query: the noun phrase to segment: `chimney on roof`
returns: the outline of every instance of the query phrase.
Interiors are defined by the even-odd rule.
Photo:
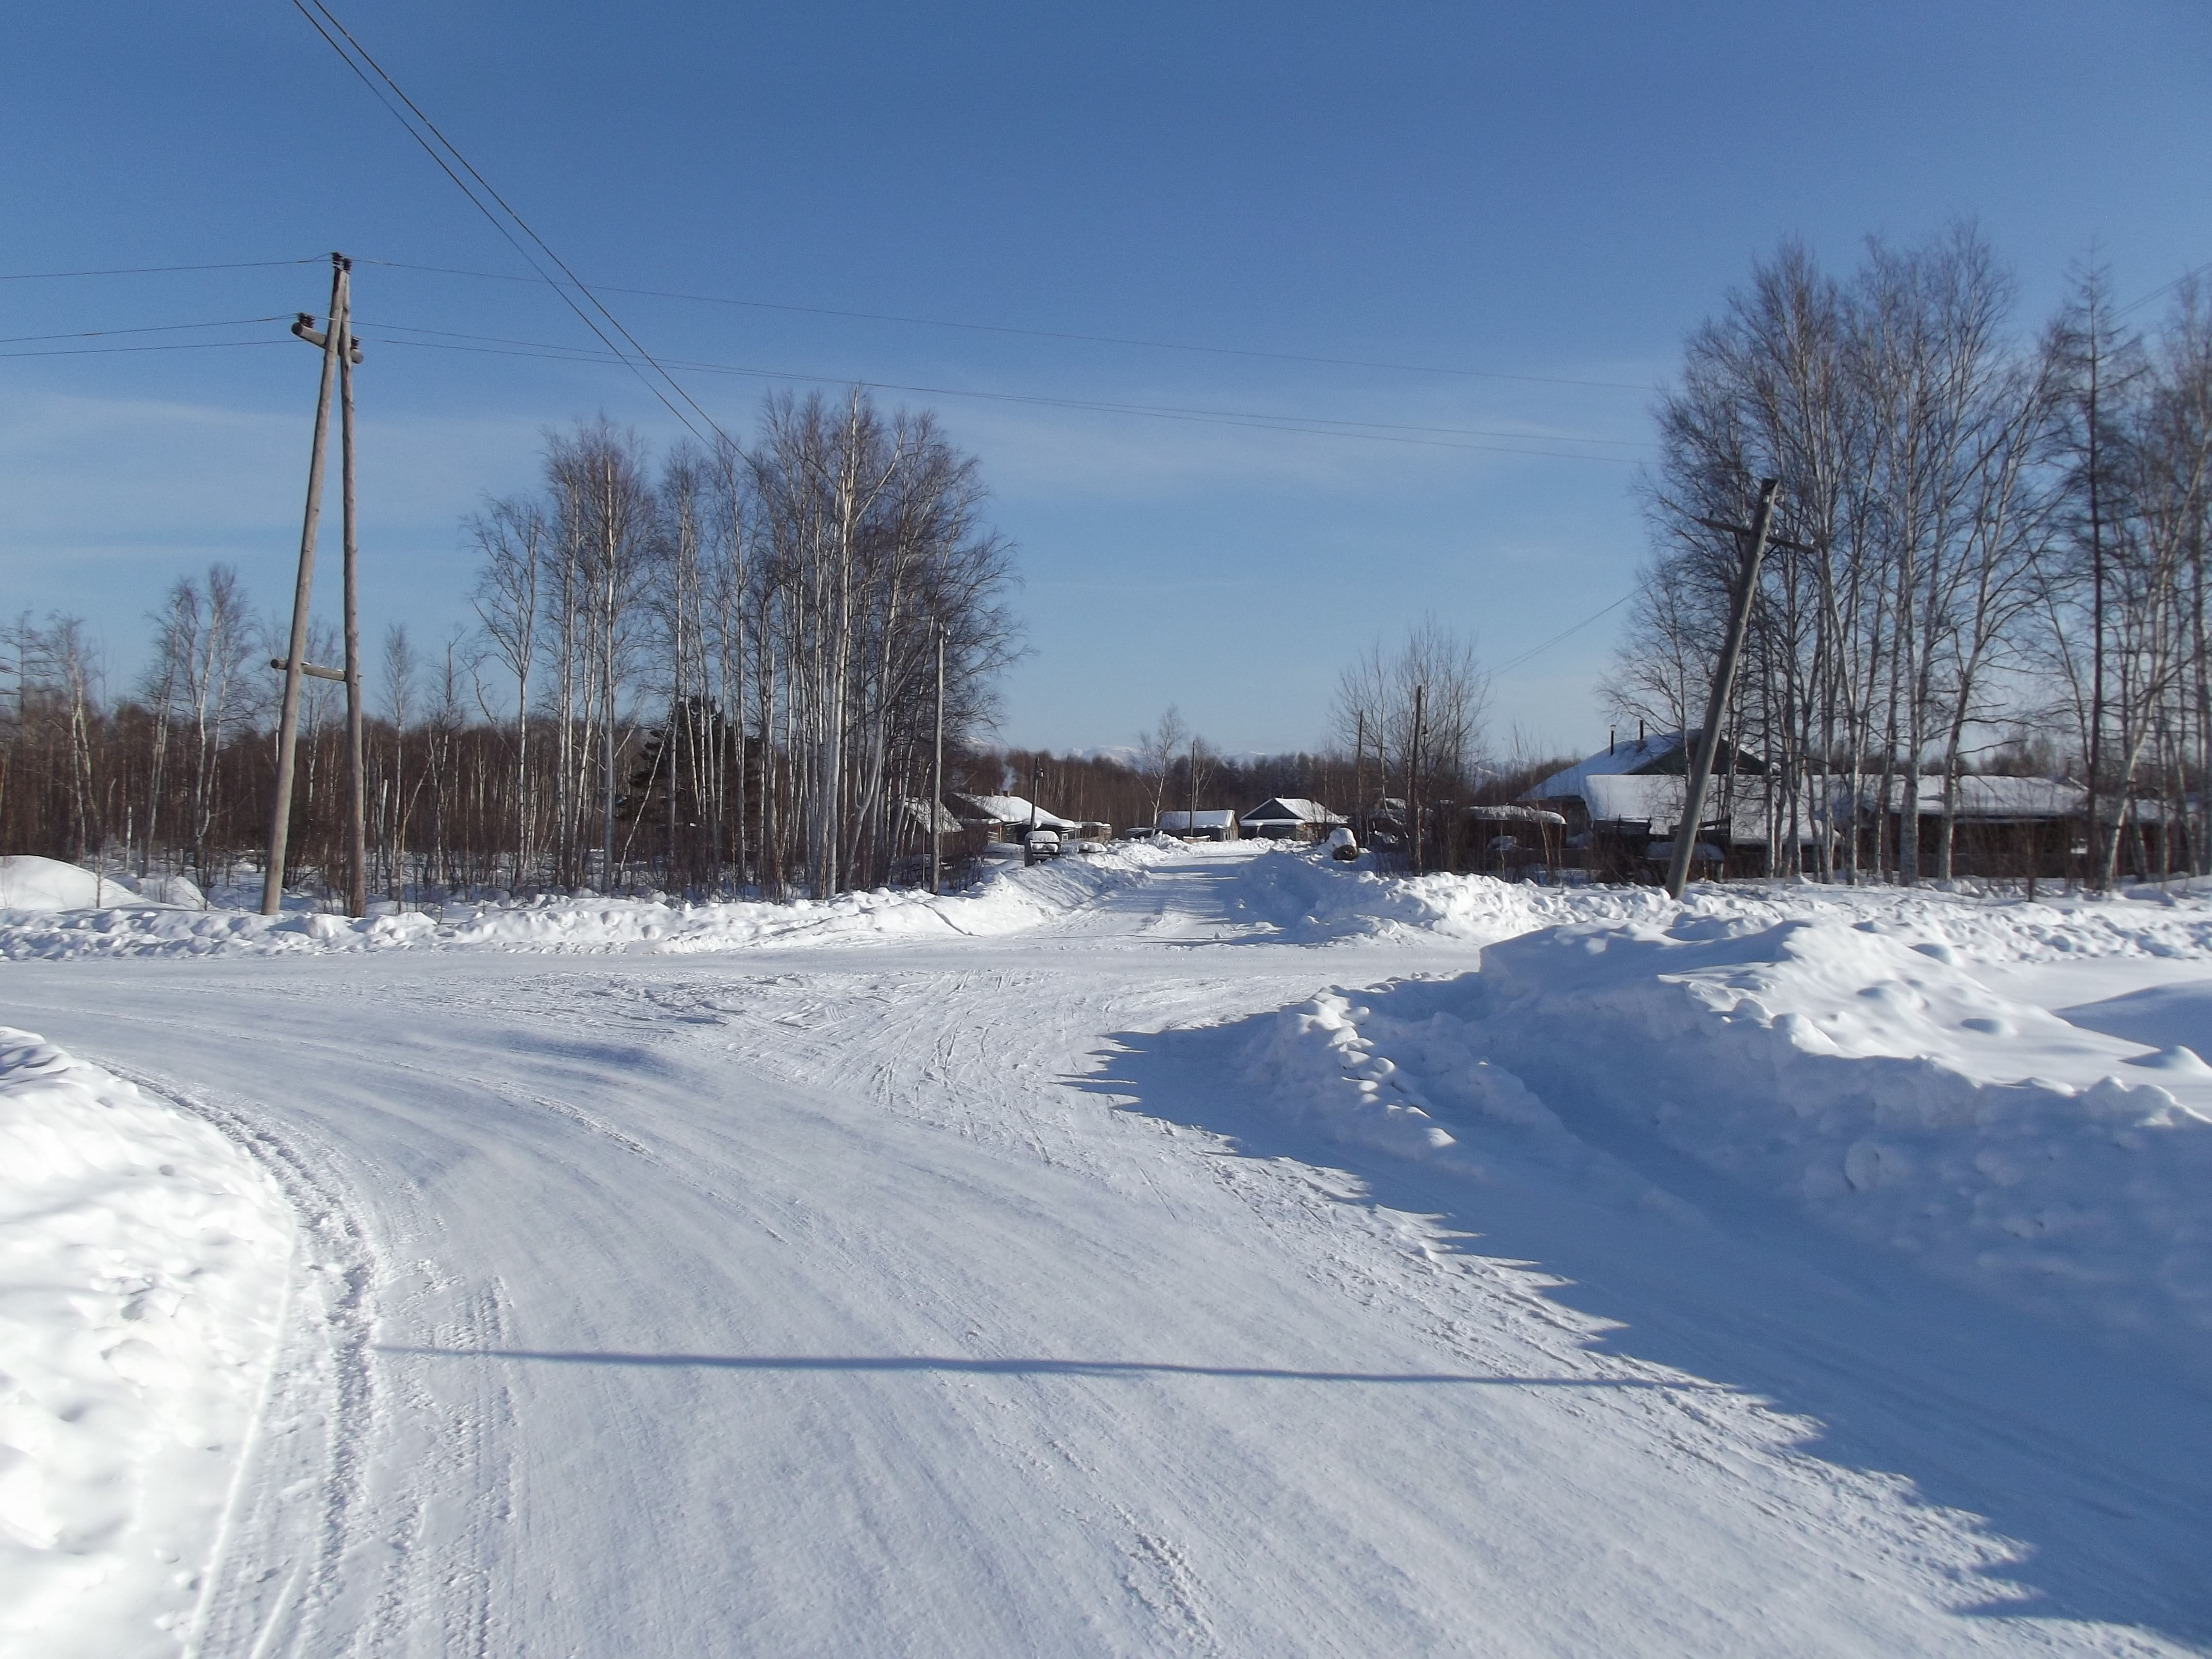
[[[1608,727],[1608,757],[1612,756],[1615,749],[1617,732],[1615,728]]]
[[[1638,744],[1641,747],[1645,741],[1644,720],[1639,717],[1638,726]]]

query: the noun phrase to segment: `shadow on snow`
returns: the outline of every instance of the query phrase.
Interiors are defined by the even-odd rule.
[[[1532,1266],[1570,1281],[1546,1294],[1614,1327],[1590,1346],[1756,1395],[1781,1413],[1818,1419],[1821,1431],[1797,1450],[1845,1468],[1909,1480],[1919,1501],[1982,1516],[2018,1557],[1985,1572],[1993,1593],[1974,1615],[2089,1620],[2142,1627],[2192,1644],[2212,1638],[2212,1436],[2203,1395],[2159,1370],[1919,1274],[1906,1260],[1822,1233],[1793,1208],[1754,1195],[1535,1074],[1522,1075],[1574,1132],[1705,1213],[1710,1230],[1575,1191],[1552,1171],[1531,1169],[1483,1125],[1436,1113],[1463,1149],[1493,1170],[1489,1181],[1326,1139],[1270,1106],[1242,1076],[1242,1057],[1272,1013],[1224,1026],[1115,1036],[1100,1073],[1069,1081],[1125,1109],[1224,1136],[1244,1158],[1291,1160],[1351,1174],[1362,1190],[1343,1200],[1434,1218],[1440,1248]],[[1361,992],[1379,1013],[1425,1018],[1441,988],[1412,981]]]

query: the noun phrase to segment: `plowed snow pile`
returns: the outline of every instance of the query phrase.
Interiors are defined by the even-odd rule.
[[[0,1650],[56,1659],[174,1653],[186,1630],[223,1523],[225,1498],[256,1410],[285,1297],[293,1220],[273,1182],[219,1133],[27,1033],[0,1027]]]
[[[1000,934],[1017,932],[1078,906],[1162,855],[1148,845],[1024,868],[1016,860],[970,892],[933,896],[911,889],[852,892],[826,901],[686,902],[654,898],[550,898],[525,902],[449,904],[437,915],[419,910],[357,919],[299,908],[272,917],[245,911],[186,909],[136,899],[111,878],[106,883],[106,907],[94,907],[91,873],[40,859],[13,861],[48,866],[34,890],[27,878],[17,886],[36,899],[11,910],[7,890],[0,887],[0,958],[272,955],[466,948],[556,952],[704,951],[767,945]]]
[[[1671,925],[1589,923],[1540,929],[1485,949],[1480,974],[1359,994],[1331,993],[1285,1012],[1251,1045],[1248,1072],[1286,1109],[1346,1140],[1480,1170],[1507,1155],[1570,1161],[1632,1193],[1643,1188],[1621,1165],[1649,1163],[1653,1148],[1689,1156],[1717,1176],[1705,1203],[1788,1204],[1848,1237],[1910,1255],[1939,1276],[2083,1329],[2144,1338],[2212,1376],[2212,1070],[2188,1047],[2156,1048],[2094,1031],[1987,988],[1945,934],[1996,958],[2171,952],[2204,918],[2167,915],[2149,940],[2122,905],[2076,922],[1922,902],[1916,915],[1851,922],[1833,902],[1810,917],[1682,914]]]

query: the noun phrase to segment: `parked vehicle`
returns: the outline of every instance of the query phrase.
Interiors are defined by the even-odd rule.
[[[1354,861],[1360,856],[1360,849],[1354,834],[1349,828],[1339,826],[1330,831],[1326,842],[1331,859],[1341,861]]]
[[[1059,836],[1055,830],[1040,829],[1029,833],[1024,841],[1025,864],[1030,865],[1060,857],[1063,850]]]

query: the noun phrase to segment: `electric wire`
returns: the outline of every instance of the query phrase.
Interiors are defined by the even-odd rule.
[[[860,385],[944,395],[1009,400],[1044,401],[1066,406],[1133,413],[1164,414],[1255,421],[1299,422],[1310,427],[1356,427],[1411,433],[1637,448],[1656,447],[1646,441],[1593,437],[1511,429],[1466,428],[1302,414],[1158,404],[936,387],[905,386],[861,380]],[[507,337],[495,337],[363,320],[362,327],[392,329],[403,333],[562,354],[579,352],[581,349]],[[673,358],[667,360],[680,368],[827,384],[853,384],[854,378],[793,370],[770,369]],[[603,361],[586,353],[576,361]]]
[[[1503,673],[1524,664],[1628,603],[1640,590],[1632,589],[1605,607],[1578,622],[1552,638],[1492,670],[1492,673]]]
[[[9,359],[82,355],[109,355],[162,351],[224,349],[236,348],[250,348],[284,343],[289,336],[276,339],[176,343],[121,346],[46,348],[27,351],[0,351],[0,359]]]
[[[282,267],[319,263],[323,256],[314,256],[306,258],[161,266],[0,274],[0,281],[24,281],[233,270]]]
[[[1478,452],[1633,466],[1644,464],[1634,458],[1593,453],[1577,453],[1407,436],[1390,433],[1297,424],[1294,416],[1209,415],[1164,406],[1152,406],[865,380],[672,358],[674,366],[690,371],[814,384],[860,386],[864,389],[1132,415],[1147,418]],[[377,343],[422,349],[605,365],[609,358],[576,348],[540,349],[379,336]]]
[[[219,321],[80,331],[46,335],[0,337],[0,345],[67,339],[100,337],[105,336],[246,325],[288,319],[292,313]]]
[[[2177,289],[2193,279],[2212,272],[2212,262],[2185,271],[2182,275],[2114,311],[2112,314],[2116,317],[2125,315]]]
[[[1040,338],[1352,368],[1651,393],[1656,388],[1650,385],[1319,356],[1271,350],[920,317],[607,284],[597,284],[599,292],[699,303]],[[362,262],[386,268],[528,284],[544,278],[365,258]]]
[[[1639,465],[1634,458],[1485,443],[1463,443],[1409,434],[1436,433],[1485,435],[1478,429],[1419,427],[1306,416],[1279,416],[1262,411],[1214,410],[876,380],[672,358],[672,366],[690,371],[828,386],[857,386],[871,390],[1066,409],[1296,434],[1355,439],[1552,459]],[[498,342],[497,337],[453,337],[444,331],[410,330],[416,333],[447,333],[446,339],[428,340],[379,335],[376,343],[598,366],[629,365],[615,353],[525,342]],[[283,343],[273,339],[0,350],[0,361],[69,356],[225,349]],[[1540,441],[1625,444],[1632,441],[1551,438],[1542,434],[1504,434]],[[363,328],[391,329],[400,325],[363,322]],[[22,337],[26,342],[82,336]],[[173,327],[221,326],[210,324],[169,325]],[[282,321],[282,317],[244,320]]]
[[[499,208],[653,371],[726,444],[731,441],[716,422],[635,338],[500,194],[351,33],[322,0],[292,0],[294,5],[478,210],[520,253],[541,280],[552,286],[589,330],[619,358],[624,354],[565,289],[555,283],[507,228],[447,164],[444,155],[450,155]],[[444,155],[405,119],[330,33],[333,28],[443,148]],[[634,363],[630,367],[693,436],[703,442],[705,437],[653,379]]]

